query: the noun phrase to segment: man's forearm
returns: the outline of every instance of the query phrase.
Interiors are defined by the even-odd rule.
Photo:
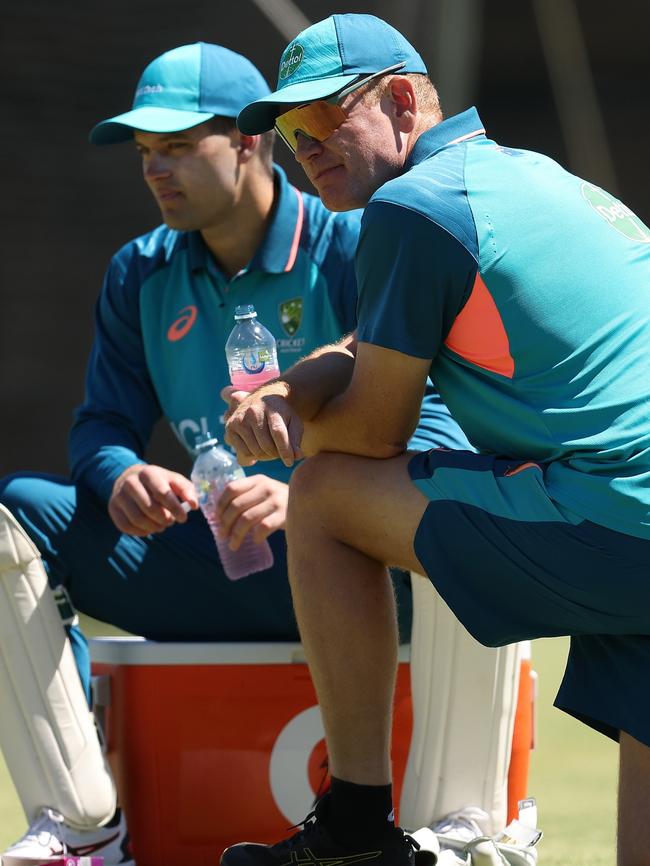
[[[259,388],[239,404],[229,419],[226,440],[244,461],[272,459],[279,456],[289,467],[297,456],[311,456],[322,451],[334,451],[376,458],[388,458],[403,453],[417,423],[430,361],[410,358],[396,351],[350,341],[321,349],[304,359],[280,377]]]
[[[334,395],[311,420],[305,422],[301,445],[301,449],[305,457],[312,456],[322,451],[331,451],[381,459],[394,457],[404,452],[407,448],[409,435],[400,436],[396,430],[396,436],[384,435],[385,429],[379,430],[374,416],[366,414],[353,395],[349,391],[338,395]],[[412,427],[416,426],[417,419],[415,415]]]
[[[283,396],[305,424],[314,418],[326,403],[346,390],[351,379],[354,366],[354,340],[349,334],[338,343],[319,348],[298,362],[274,381],[257,389],[256,396],[272,395]]]
[[[355,347],[355,358],[346,387],[323,402],[317,413],[303,420],[304,427],[301,444],[302,453],[308,457],[321,451],[335,451],[381,459],[397,456],[407,449],[408,441],[418,423],[429,363],[426,359],[409,358],[397,352],[362,343]]]

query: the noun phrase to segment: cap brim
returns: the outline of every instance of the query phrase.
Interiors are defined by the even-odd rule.
[[[145,132],[162,133],[176,132],[193,127],[215,116],[211,113],[186,111],[148,106],[141,107],[101,122],[92,129],[89,136],[90,141],[95,144],[109,144],[132,139],[134,130],[141,130]]]
[[[287,86],[274,92],[269,95],[246,106],[238,115],[237,124],[242,133],[249,135],[256,135],[267,131],[273,128],[277,116],[283,112],[283,106],[290,105],[302,104],[326,98],[334,94],[359,77],[357,73],[302,82]]]

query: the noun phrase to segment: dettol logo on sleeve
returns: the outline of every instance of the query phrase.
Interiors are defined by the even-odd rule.
[[[602,189],[587,182],[583,182],[581,189],[583,197],[598,214],[613,228],[628,239],[642,243],[650,243],[650,230],[626,205]]]

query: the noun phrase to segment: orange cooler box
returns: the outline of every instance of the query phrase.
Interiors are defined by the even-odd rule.
[[[326,755],[320,714],[300,643],[157,643],[134,637],[97,638],[90,641],[93,674],[96,678],[95,705],[98,717],[103,719],[109,755],[128,822],[137,866],[217,866],[221,851],[231,843],[247,840],[273,843],[286,836],[288,827],[301,821],[311,809],[314,798],[326,782]],[[396,805],[399,801],[412,727],[408,647],[402,647],[395,706],[393,755]]]

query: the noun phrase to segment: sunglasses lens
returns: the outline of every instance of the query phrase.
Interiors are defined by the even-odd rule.
[[[304,133],[307,137],[320,141],[324,141],[342,124],[346,117],[340,106],[322,101],[317,101],[288,111],[276,118],[275,126],[282,138],[295,153],[297,146],[297,132]]]

